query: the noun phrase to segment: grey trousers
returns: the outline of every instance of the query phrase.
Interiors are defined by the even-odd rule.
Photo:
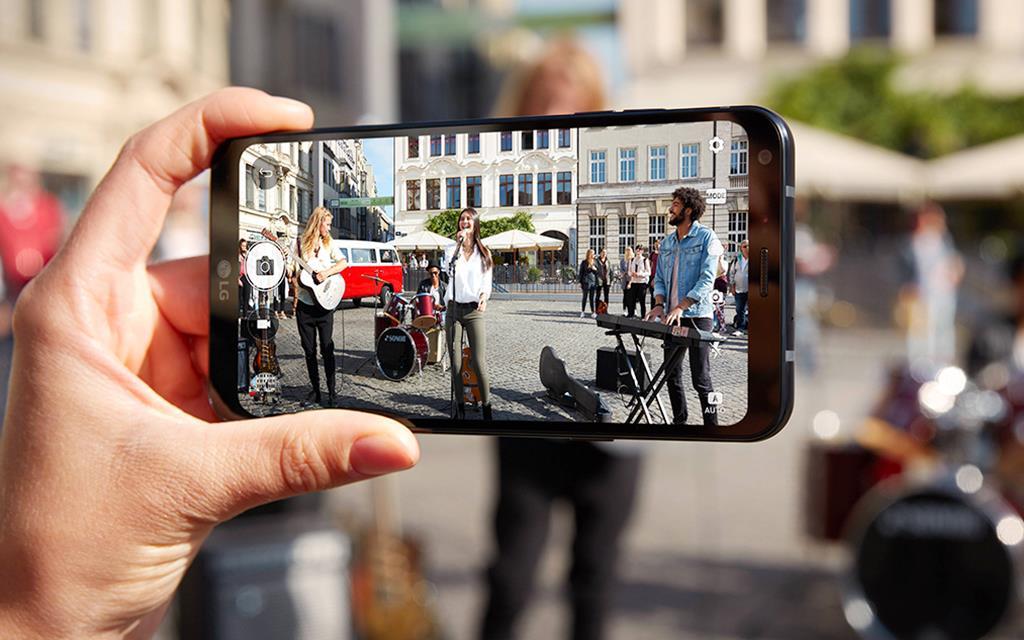
[[[445,323],[448,350],[453,360],[452,373],[455,383],[456,402],[460,402],[463,397],[463,386],[461,373],[462,359],[462,339],[464,331],[468,339],[467,344],[471,349],[471,365],[477,376],[482,404],[490,406],[490,390],[488,373],[486,363],[486,337],[484,313],[465,305],[452,304],[448,307]]]

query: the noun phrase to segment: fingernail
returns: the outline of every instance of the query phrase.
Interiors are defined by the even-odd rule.
[[[358,473],[365,476],[374,476],[406,469],[414,465],[418,459],[419,453],[418,446],[412,434],[405,430],[392,434],[376,434],[363,437],[356,441],[352,446],[350,452],[350,465]]]

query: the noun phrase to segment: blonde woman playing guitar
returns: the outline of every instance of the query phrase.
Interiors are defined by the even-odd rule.
[[[299,239],[297,255],[297,260],[304,268],[304,274],[312,278],[313,287],[300,286],[297,292],[298,302],[296,317],[298,331],[312,389],[306,398],[307,402],[323,404],[316,356],[317,336],[319,340],[321,357],[323,361],[328,393],[326,406],[334,406],[336,400],[335,375],[336,371],[333,336],[334,313],[337,302],[328,308],[322,306],[314,292],[333,278],[343,283],[340,272],[348,266],[341,252],[335,245],[330,235],[332,215],[325,207],[317,207],[313,211]]]

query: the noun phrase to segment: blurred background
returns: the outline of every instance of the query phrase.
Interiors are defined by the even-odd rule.
[[[796,408],[788,428],[766,443],[746,445],[651,444],[643,449],[639,502],[627,530],[609,631],[612,638],[848,638],[872,625],[841,588],[851,563],[849,548],[836,541],[852,502],[878,480],[930,462],[933,470],[976,469],[1013,511],[1018,481],[1006,462],[1024,435],[1009,388],[1023,358],[1018,306],[1021,276],[1011,270],[1024,226],[1024,2],[1003,0],[0,0],[0,255],[3,271],[0,364],[5,386],[12,342],[8,315],[18,292],[54,252],[128,135],[187,102],[228,83],[252,86],[310,102],[320,125],[481,117],[493,114],[504,81],[555,37],[574,37],[601,63],[612,109],[763,104],[780,111],[793,125],[797,150],[798,288]],[[393,483],[391,512],[419,542],[430,604],[448,638],[474,638],[484,595],[495,482],[491,443],[483,438],[424,437],[422,463]],[[520,637],[564,638],[569,620],[563,597],[573,525],[569,512],[557,509]],[[207,252],[207,187],[202,175],[176,197],[154,260]],[[970,437],[989,444],[987,456],[965,455],[962,437],[953,455],[940,436],[960,428],[942,422],[965,389],[998,394],[1004,403],[984,414]],[[324,501],[332,518],[352,533],[371,522],[375,509],[370,486],[333,491]],[[1012,339],[974,364],[969,362],[983,336],[1009,326]],[[1012,608],[998,634],[1020,638]],[[1018,358],[999,369],[985,368],[1010,357],[1014,344]],[[895,395],[905,398],[905,411],[892,409]],[[175,637],[171,618],[162,633]]]

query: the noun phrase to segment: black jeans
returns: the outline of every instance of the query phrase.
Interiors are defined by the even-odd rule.
[[[646,293],[648,286],[646,283],[631,283],[629,289],[629,295],[627,299],[627,316],[632,317],[635,315],[636,305],[640,304],[640,317],[643,318],[646,314]]]
[[[333,336],[333,330],[334,310],[326,310],[318,306],[311,306],[299,301],[296,314],[297,326],[301,345],[304,353],[308,376],[313,389],[319,393],[320,387],[320,380],[317,365],[316,350],[317,338],[319,335],[320,353],[323,361],[328,390],[335,390],[335,360]]]
[[[701,405],[703,424],[707,426],[718,426],[717,405],[711,405],[708,401],[708,397],[713,391],[710,369],[710,344],[701,342],[696,346],[686,347],[686,353],[680,361],[678,366],[669,371],[667,375],[667,387],[676,424],[686,424],[688,420],[688,412],[686,402],[683,375],[683,362],[688,354],[692,386],[696,390]],[[682,318],[682,325],[708,331],[712,330],[712,318]]]
[[[487,571],[488,596],[480,630],[480,640],[502,640],[513,637],[516,624],[531,595],[535,572],[546,541],[552,504],[557,499],[565,499],[574,508],[575,526],[569,582],[572,613],[572,639],[591,640],[604,638],[616,575],[620,538],[633,511],[640,470],[640,457],[636,455],[613,455],[591,443],[534,439],[498,438],[497,443],[498,473],[498,495],[494,515],[495,555]]]
[[[595,286],[591,287],[584,285],[582,291],[581,312],[585,311],[588,299],[590,304],[591,313],[595,313],[595,298],[598,292],[598,287]]]
[[[606,304],[610,305],[610,284],[605,284],[598,287],[598,292],[597,299],[599,302],[602,298]]]

